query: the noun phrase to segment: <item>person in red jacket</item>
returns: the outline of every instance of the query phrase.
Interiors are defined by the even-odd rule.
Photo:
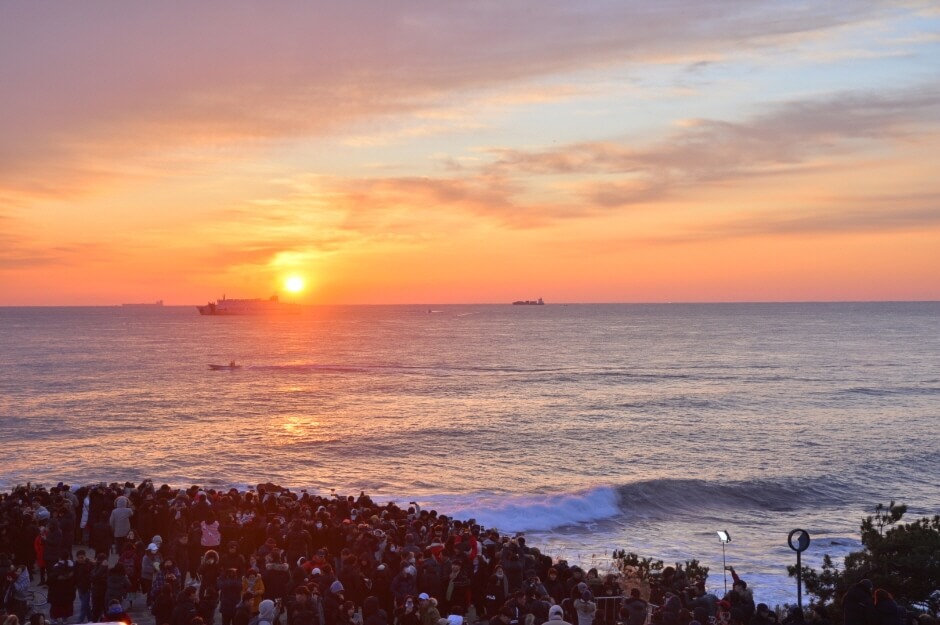
[[[47,585],[46,581],[47,565],[45,559],[45,539],[48,534],[48,527],[42,526],[39,533],[35,538],[33,546],[36,557],[36,562],[40,575],[40,585]]]

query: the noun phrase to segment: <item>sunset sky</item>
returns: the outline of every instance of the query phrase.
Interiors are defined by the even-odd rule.
[[[550,302],[608,302],[940,299],[940,11],[936,2],[820,1],[407,1],[389,2],[0,2],[0,305],[80,305],[164,299],[168,305],[199,303],[220,297],[268,297],[290,276],[304,277],[306,303],[428,303],[501,302],[542,296]]]

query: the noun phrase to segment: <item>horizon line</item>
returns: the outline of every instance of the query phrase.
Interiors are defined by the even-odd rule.
[[[697,300],[675,301],[578,301],[545,303],[544,306],[599,305],[724,305],[730,304],[749,305],[778,304],[874,304],[878,303],[915,304],[940,303],[940,299],[906,300],[884,299],[886,300]],[[512,302],[414,302],[410,303],[296,303],[304,307],[359,306],[363,307],[376,306],[514,306]],[[127,306],[119,304],[0,304],[1,308],[129,308],[138,306]],[[161,306],[140,306],[144,308],[174,308],[203,306],[195,303],[171,304],[165,303]]]

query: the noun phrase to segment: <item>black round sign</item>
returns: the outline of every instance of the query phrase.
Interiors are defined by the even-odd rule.
[[[788,543],[791,549],[799,553],[804,551],[810,546],[810,536],[805,530],[799,529],[795,529],[789,533],[788,539]]]

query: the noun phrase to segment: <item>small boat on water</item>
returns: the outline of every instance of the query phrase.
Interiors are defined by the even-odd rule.
[[[234,370],[239,369],[243,366],[237,364],[233,361],[228,364],[208,364],[209,369],[214,371],[225,370]]]
[[[139,308],[146,308],[163,307],[164,305],[163,300],[156,300],[158,301],[147,303],[126,303],[122,304],[122,307]]]

